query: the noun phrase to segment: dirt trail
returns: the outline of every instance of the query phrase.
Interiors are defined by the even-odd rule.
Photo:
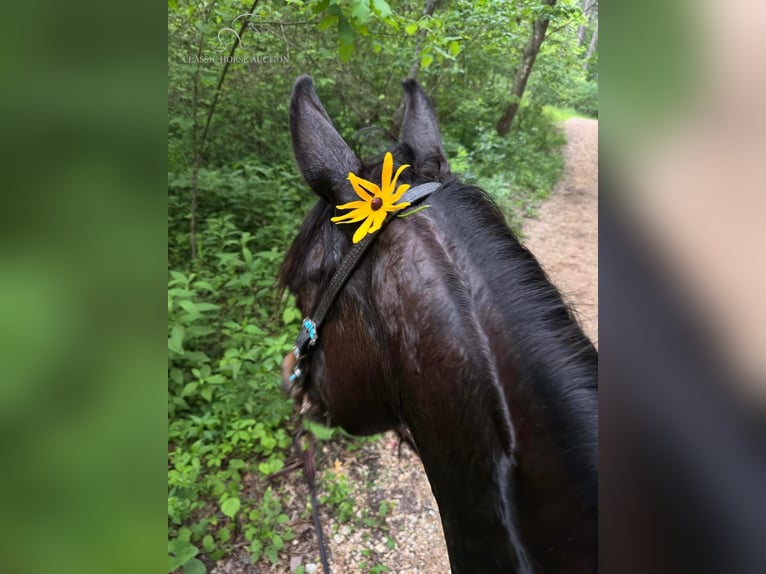
[[[437,507],[420,460],[403,447],[401,459],[396,456],[394,435],[388,435],[382,440],[366,445],[354,454],[338,445],[326,445],[320,474],[335,472],[346,476],[355,502],[355,513],[349,522],[341,523],[331,516],[327,503],[322,509],[324,529],[331,555],[331,567],[335,574],[379,572],[394,574],[448,574],[450,570]],[[596,342],[598,337],[597,242],[598,123],[594,120],[571,119],[563,123],[567,138],[565,172],[550,197],[539,209],[537,218],[526,221],[524,227],[525,243],[537,257],[551,279],[575,308],[587,334]],[[321,574],[316,541],[304,508],[297,507],[302,517],[294,510],[292,519],[300,523],[294,529],[299,535],[289,545],[293,569],[284,564],[245,566],[246,554],[237,567],[232,561],[215,569],[213,574],[291,572],[300,564],[310,573]],[[293,482],[285,487],[296,492],[295,500],[306,500],[305,486]],[[396,505],[383,520],[379,517],[382,501]]]
[[[565,172],[548,200],[539,208],[537,218],[526,221],[523,229],[525,236],[524,244],[534,253],[554,284],[560,289],[568,303],[573,306],[587,335],[598,345],[598,121],[589,119],[573,118],[563,123],[567,141],[565,149]]]

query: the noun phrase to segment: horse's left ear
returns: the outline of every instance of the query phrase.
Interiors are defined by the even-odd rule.
[[[314,192],[336,205],[346,203],[357,198],[348,180],[349,172],[359,173],[361,169],[361,162],[336,130],[317,95],[311,78],[307,75],[302,75],[296,81],[292,90],[289,121],[295,157],[305,179]]]
[[[402,83],[405,100],[405,108],[402,123],[401,140],[412,149],[415,159],[415,168],[421,173],[429,173],[441,180],[450,173],[449,165],[442,145],[438,121],[432,105],[425,93],[416,80],[408,79]]]

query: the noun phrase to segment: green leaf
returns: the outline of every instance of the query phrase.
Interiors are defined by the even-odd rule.
[[[206,574],[207,570],[203,562],[195,558],[194,558],[186,564],[183,569],[182,574]]]
[[[392,11],[388,3],[384,0],[372,0],[372,6],[375,12],[382,18],[386,18],[392,15]]]
[[[273,449],[277,445],[277,441],[271,436],[264,436],[261,440],[261,444],[265,450],[269,451]]]
[[[183,371],[178,368],[171,368],[170,371],[170,379],[175,383],[179,385],[183,383],[184,379]]]
[[[339,47],[339,53],[340,59],[342,63],[347,63],[351,58],[353,54],[354,44],[341,44]]]
[[[187,527],[183,527],[179,529],[178,534],[178,539],[186,542],[190,542],[191,536],[191,530]]]
[[[197,555],[199,551],[197,547],[187,541],[179,539],[176,539],[168,542],[168,551],[169,555],[168,572],[175,570],[189,561]]]
[[[365,24],[369,21],[371,13],[370,14],[369,0],[354,0],[354,7],[352,8],[351,15],[359,24]]]
[[[425,54],[421,59],[421,66],[423,69],[427,69],[433,61],[434,59],[432,55],[428,54]]]
[[[185,333],[184,327],[180,325],[173,325],[170,338],[168,340],[168,349],[179,354],[183,354],[183,341]]]
[[[344,17],[340,17],[338,23],[338,29],[339,39],[342,44],[353,44],[354,40],[354,33],[352,28],[348,20]]]
[[[214,549],[215,545],[215,543],[214,538],[210,535],[208,534],[203,537],[202,541],[202,545],[206,552],[210,552]]]
[[[340,61],[344,63],[348,62],[354,52],[354,31],[351,26],[345,18],[342,15],[338,20],[338,52],[340,56]]]
[[[417,32],[418,28],[418,24],[413,22],[413,23],[408,24],[405,28],[405,33],[408,35],[413,35]]]
[[[352,28],[347,19],[343,17],[340,17],[338,23],[339,47],[339,53],[341,62],[346,63],[350,60],[354,47],[354,33]]]
[[[316,4],[313,8],[316,13],[320,13],[328,8],[329,2],[329,0],[322,0]]]
[[[261,541],[255,538],[251,543],[250,547],[250,551],[252,562],[257,562],[261,555],[263,545]]]
[[[233,519],[236,514],[241,507],[241,503],[239,497],[232,497],[225,499],[221,505],[221,510],[223,514]]]
[[[317,30],[322,31],[328,29],[334,25],[338,22],[338,15],[328,13],[319,23],[317,26]]]
[[[189,313],[195,316],[199,314],[198,308],[196,303],[190,300],[179,300],[179,306]]]
[[[331,428],[325,426],[315,422],[308,419],[304,419],[304,427],[308,429],[318,440],[329,440],[335,434],[335,429]]]
[[[295,320],[300,318],[300,314],[295,308],[287,306],[283,313],[283,323],[288,324]]]
[[[453,40],[449,43],[448,48],[450,52],[454,57],[458,56],[461,50],[460,45],[456,40]]]

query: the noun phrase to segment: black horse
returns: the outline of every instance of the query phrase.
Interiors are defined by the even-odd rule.
[[[296,358],[291,352],[282,363],[286,388],[320,419],[356,434],[371,434],[393,429],[406,429],[417,448],[439,506],[453,573],[564,572],[595,572],[597,563],[597,528],[598,454],[597,351],[531,253],[513,235],[496,205],[481,189],[463,184],[451,175],[433,107],[417,82],[409,80],[403,83],[406,104],[400,143],[392,151],[397,165],[410,164],[401,176],[401,183],[439,182],[441,186],[426,201],[429,207],[404,218],[393,217],[381,230],[335,300],[298,386],[287,378]],[[357,199],[349,180],[349,173],[380,183],[381,161],[365,166],[336,131],[317,96],[309,76],[300,76],[293,89],[289,118],[295,155],[306,181],[319,198],[290,249],[280,271],[280,282],[296,295],[297,305],[308,318],[313,314],[345,254],[351,250],[354,227],[331,223],[337,206]]]

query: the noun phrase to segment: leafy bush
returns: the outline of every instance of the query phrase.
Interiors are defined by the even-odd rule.
[[[598,118],[598,84],[593,81],[588,81],[578,78],[575,83],[575,86],[570,96],[569,103],[574,109],[590,117]]]
[[[168,272],[168,411],[169,421],[168,520],[175,567],[198,562],[190,547],[201,548],[214,561],[229,552],[240,516],[249,520],[242,533],[248,541],[254,560],[263,555],[273,561],[291,533],[281,509],[280,494],[267,490],[262,499],[243,496],[245,482],[260,484],[262,478],[281,469],[291,440],[289,435],[291,404],[281,392],[279,367],[283,356],[289,349],[300,318],[291,301],[278,301],[274,278],[288,238],[293,236],[303,213],[303,200],[294,186],[270,182],[271,193],[278,193],[281,201],[266,201],[264,187],[246,187],[240,179],[249,172],[274,176],[276,169],[250,166],[230,174],[212,169],[203,179],[225,185],[205,188],[207,209],[225,211],[202,221],[197,234],[198,257],[192,266]],[[180,225],[168,252],[170,260],[183,261],[190,235]],[[171,187],[171,198],[177,198],[180,211],[182,193]],[[263,200],[262,209],[242,210]],[[243,225],[251,226],[255,233],[241,229]]]
[[[556,81],[547,81],[544,74],[534,76],[530,83],[530,90],[536,103],[564,108],[571,108],[586,116],[594,118],[598,118],[598,85],[595,81],[585,78],[578,67],[577,71],[571,70],[556,76]]]
[[[484,130],[477,133],[471,149],[460,143],[445,138],[445,146],[453,172],[460,173],[465,181],[482,187],[498,203],[505,214],[509,225],[519,233],[523,217],[532,215],[537,204],[544,199],[560,176],[563,168],[561,149],[566,140],[560,131],[544,113],[541,104],[522,105],[517,115],[515,128],[507,138],[500,138],[494,130]]]

